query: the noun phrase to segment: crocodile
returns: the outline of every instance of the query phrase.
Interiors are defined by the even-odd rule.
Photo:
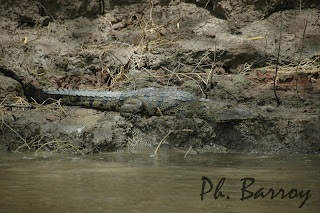
[[[240,120],[253,118],[257,117],[257,114],[251,110],[230,104],[215,102],[209,99],[200,98],[188,92],[172,88],[145,88],[141,89],[128,91],[99,91],[85,90],[63,89],[43,89],[42,91],[46,97],[57,99],[61,99],[63,104],[81,106],[106,110],[119,111],[121,116],[125,117],[129,117],[136,114],[143,114],[147,116],[176,115],[180,114],[204,119],[217,121]]]

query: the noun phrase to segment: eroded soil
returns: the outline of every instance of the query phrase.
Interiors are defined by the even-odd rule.
[[[2,120],[0,146],[2,150],[67,150],[80,151],[84,153],[128,149],[132,152],[148,149],[152,152],[170,130],[175,130],[165,140],[162,148],[193,146],[206,151],[226,152],[231,151],[320,153],[320,122],[319,118],[320,100],[320,5],[315,1],[305,1],[301,6],[286,0],[287,6],[281,1],[259,1],[241,2],[229,0],[221,1],[197,1],[198,5],[184,1],[133,1],[106,1],[103,15],[98,1],[74,1],[70,4],[57,1],[33,1],[23,0],[18,4],[13,1],[5,1],[0,7],[0,99],[8,98],[1,105]],[[17,102],[17,95],[27,101],[21,104],[33,103],[32,98],[38,99],[35,94],[42,88],[73,88],[99,90],[130,90],[139,87],[174,87],[220,102],[228,102],[254,109],[261,114],[260,118],[234,122],[214,123],[199,119],[169,117],[138,117],[133,120],[124,119],[118,112],[106,112],[76,107],[65,107],[63,112],[59,105],[38,106],[34,109],[8,106]],[[279,42],[281,42],[279,69],[276,81],[276,91],[281,103],[278,107],[275,99],[273,79],[275,73]]]

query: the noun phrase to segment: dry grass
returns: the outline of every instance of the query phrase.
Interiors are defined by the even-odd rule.
[[[295,63],[293,63],[285,65],[280,65],[279,68],[279,73],[282,73],[293,74],[297,73],[297,75],[304,75],[308,74],[319,73],[320,69],[320,56],[313,59],[306,59],[302,60],[299,64]],[[275,65],[269,65],[263,68],[263,69],[269,72],[275,72],[274,69]]]
[[[51,98],[46,99],[43,103],[40,104],[38,103],[32,98],[33,102],[33,106],[35,109],[36,110],[45,110],[49,111],[51,115],[67,115],[67,113],[65,109],[66,108],[61,105],[61,101],[60,99],[58,100]]]
[[[95,47],[95,53],[98,53],[101,62],[103,66],[101,71],[106,73],[107,77],[107,84],[110,85],[116,84],[125,79],[131,81],[131,80],[135,81],[137,70],[141,70],[148,61],[149,53],[158,47],[177,44],[174,40],[167,39],[167,35],[171,33],[174,30],[178,30],[179,22],[181,19],[181,15],[170,20],[165,24],[159,25],[155,24],[152,17],[153,10],[153,6],[152,4],[149,14],[145,14],[142,16],[135,16],[135,19],[132,19],[128,28],[133,28],[141,32],[132,44],[117,41],[105,44],[102,44]],[[117,68],[114,68],[110,71],[108,62],[102,59],[106,54],[112,57],[122,65]],[[121,58],[113,53],[113,50],[119,48],[124,48],[126,54],[125,58]],[[102,20],[108,23],[113,29],[115,28],[107,17],[103,15]],[[93,51],[86,49],[82,49],[82,51]]]
[[[10,126],[5,120],[5,112],[8,107],[12,108],[14,107],[24,111],[27,109],[34,110],[45,110],[50,112],[50,114],[61,115],[66,115],[66,110],[61,105],[60,100],[51,99],[47,99],[47,100],[40,104],[35,101],[31,104],[22,98],[18,97],[8,98],[7,95],[0,103],[1,128],[4,132],[5,127],[15,134],[20,140],[22,144],[16,148],[16,153],[22,149],[27,149],[28,152],[33,151],[35,152],[35,154],[42,150],[47,150],[45,149],[54,150],[50,152],[60,152],[65,151],[65,149],[71,150],[82,155],[85,155],[80,149],[80,147],[73,145],[71,141],[61,141],[55,140],[46,142],[42,140],[46,137],[42,134],[31,136],[32,137],[23,136],[15,129]],[[51,103],[44,105],[46,103],[50,101]]]

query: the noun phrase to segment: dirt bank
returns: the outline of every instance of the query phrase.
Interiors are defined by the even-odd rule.
[[[5,1],[0,7],[0,98],[6,100],[1,103],[2,126],[0,142],[1,150],[71,150],[84,153],[128,149],[133,152],[147,149],[153,151],[160,141],[172,130],[162,148],[195,146],[200,149],[221,152],[231,151],[262,152],[279,151],[283,152],[320,153],[320,79],[320,5],[315,1],[301,1],[301,5],[293,1],[238,1],[231,0],[213,1],[157,1],[103,1],[74,1],[68,4],[57,1],[35,1],[21,0],[18,4],[13,1]],[[33,108],[9,106],[34,103],[32,99],[41,88],[71,88],[101,90],[131,90],[136,88],[168,86],[188,91],[200,97],[206,97],[218,102],[227,102],[255,109],[261,116],[256,119],[218,123],[197,119],[169,117],[138,117],[134,120],[125,119],[116,112],[106,112],[75,107],[60,108],[59,102],[44,106],[32,104]],[[279,43],[281,44],[276,89],[281,105],[276,104],[273,80],[276,68]]]

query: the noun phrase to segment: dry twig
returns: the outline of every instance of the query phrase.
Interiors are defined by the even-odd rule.
[[[280,12],[280,17],[281,21],[280,19],[281,24],[280,29],[279,44],[277,59],[276,66],[276,70],[273,83],[274,92],[276,99],[278,107],[279,106],[281,102],[280,101],[280,100],[277,95],[276,90],[276,82],[278,71],[279,62],[280,54],[281,42],[282,36],[283,22],[282,17]]]
[[[299,58],[298,63],[296,67],[295,76],[295,85],[296,93],[298,97],[299,99],[300,97],[299,98],[298,88],[298,78],[297,73],[299,68],[299,64],[300,66],[303,51],[304,43],[305,35],[308,21],[307,23],[307,20],[305,20],[304,30],[303,31],[302,35],[301,44]],[[301,1],[300,2],[301,4]]]
[[[190,146],[187,152],[184,156],[184,158],[186,158],[190,151],[193,149],[197,154],[198,156],[199,152],[192,146]]]
[[[179,130],[169,130],[169,131],[162,139],[159,143],[154,153],[155,156],[157,154],[159,149],[161,145],[166,139],[167,138],[168,138],[171,133],[184,132],[193,132],[193,130],[191,129],[183,129]]]

